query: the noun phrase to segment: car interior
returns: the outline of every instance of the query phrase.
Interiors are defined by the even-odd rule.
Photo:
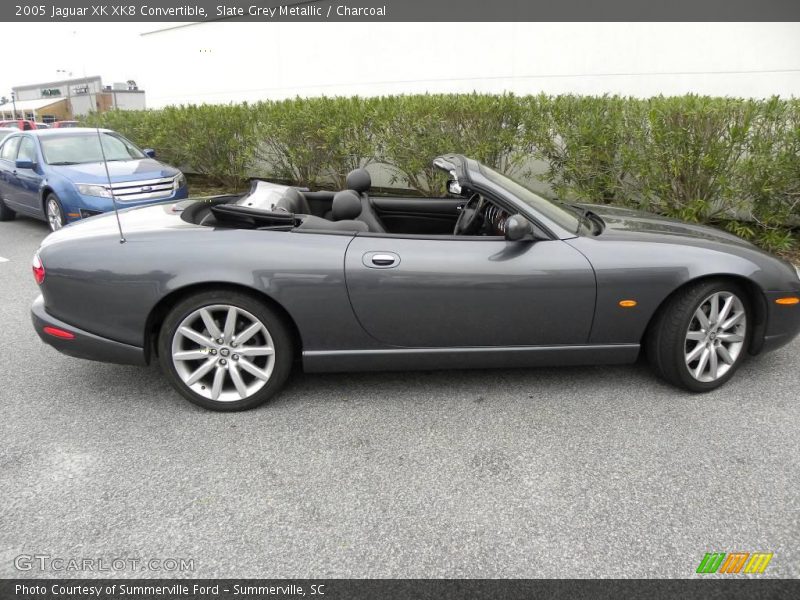
[[[461,197],[429,198],[371,195],[372,184],[370,174],[364,168],[352,170],[346,178],[346,189],[339,191],[312,191],[289,186],[271,210],[230,203],[230,198],[213,204],[197,203],[184,211],[183,219],[206,226],[259,229],[337,232],[367,232],[379,234],[503,236],[509,214],[504,210],[478,193],[467,198]]]

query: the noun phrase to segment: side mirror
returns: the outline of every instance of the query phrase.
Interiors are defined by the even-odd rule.
[[[32,160],[24,159],[19,159],[15,161],[15,165],[16,169],[34,169],[35,164]]]
[[[462,189],[460,185],[456,179],[448,179],[447,184],[447,189],[450,194],[456,196],[461,196]]]
[[[156,156],[156,152],[154,149],[150,148],[145,148],[147,149],[143,149],[143,153],[148,157],[151,158],[155,158]]]
[[[518,214],[516,214],[509,217],[505,223],[505,239],[509,241],[517,241],[526,240],[533,241],[534,237],[532,224],[522,216]]]

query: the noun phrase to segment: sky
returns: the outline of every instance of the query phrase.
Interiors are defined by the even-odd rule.
[[[120,23],[5,23],[0,26],[0,36],[7,49],[25,47],[20,59],[6,60],[0,73],[0,95],[9,96],[12,86],[58,80],[69,76],[100,75],[106,84],[133,79],[147,92],[147,106],[156,107],[171,103],[248,101],[295,96],[483,91],[487,92],[619,94],[641,96],[688,93],[761,97],[775,94],[800,97],[800,24],[688,23],[237,23],[224,21],[198,24]]]

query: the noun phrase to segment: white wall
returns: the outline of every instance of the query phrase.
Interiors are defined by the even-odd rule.
[[[137,81],[148,90],[148,104],[153,107],[180,102],[221,102],[316,95],[372,95],[427,92],[483,92],[617,94],[640,96],[689,93],[759,97],[774,95],[800,96],[800,24],[706,23],[560,23],[434,24],[420,23],[248,23],[212,22],[162,30],[156,25],[142,24],[141,51],[149,66]]]
[[[140,110],[146,108],[145,93],[118,92],[111,92],[113,95],[113,102],[116,107],[121,110]]]
[[[151,107],[183,102],[221,102],[325,94],[330,95],[473,91],[531,93],[613,93],[639,95],[695,93],[759,97],[775,94],[800,96],[800,24],[742,23],[475,23],[248,23],[212,22],[175,28],[177,24],[139,23],[20,23],[3,28],[3,42],[9,47],[27,47],[26,61],[6,61],[0,73],[0,89],[7,97],[12,86],[63,79],[63,69],[77,77],[98,74],[106,81],[136,80]],[[29,44],[33,38],[48,39],[48,44]]]

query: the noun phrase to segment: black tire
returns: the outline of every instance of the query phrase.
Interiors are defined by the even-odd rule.
[[[206,409],[217,411],[238,411],[251,409],[265,403],[282,388],[291,370],[294,354],[292,337],[286,323],[278,313],[253,296],[240,292],[221,290],[214,290],[195,294],[181,301],[172,308],[161,326],[157,342],[160,366],[175,389],[191,402]],[[175,336],[178,328],[196,312],[203,308],[220,311],[220,306],[234,307],[245,312],[242,316],[242,327],[254,322],[251,317],[255,317],[265,328],[265,339],[270,340],[273,349],[271,374],[261,388],[242,399],[216,400],[198,393],[190,387],[178,371],[173,355],[173,340],[177,344],[184,342]],[[236,371],[246,377],[252,377],[251,383],[258,384],[257,378],[239,367],[242,363],[259,358],[236,357],[235,341],[214,347],[214,341],[209,337],[210,347],[205,349],[217,356],[187,362],[186,370],[209,363],[216,365],[202,381],[194,383],[195,387],[201,384],[209,386],[200,390],[213,395],[211,382],[217,370],[224,370],[223,380],[228,384],[226,394],[234,394],[234,380],[231,371]],[[215,316],[215,323],[223,330],[224,321]],[[223,369],[219,364],[227,361],[227,366]],[[209,335],[205,327],[205,337]]]
[[[44,200],[44,215],[49,227],[51,231],[55,231],[66,224],[63,208],[57,196],[53,193],[49,193]],[[56,227],[50,218],[49,208],[50,202],[54,202],[58,209],[60,226]]]
[[[646,352],[652,367],[657,375],[673,385],[695,392],[708,392],[721,386],[733,376],[747,355],[752,335],[753,315],[747,293],[741,286],[731,281],[717,279],[698,282],[676,292],[659,311],[648,332],[646,340]],[[741,302],[745,315],[744,339],[737,355],[724,373],[712,381],[702,381],[693,376],[686,354],[692,347],[687,339],[687,333],[697,311],[709,297],[717,293],[732,294]]]
[[[15,219],[16,213],[6,205],[4,200],[0,197],[0,221],[9,221]]]

